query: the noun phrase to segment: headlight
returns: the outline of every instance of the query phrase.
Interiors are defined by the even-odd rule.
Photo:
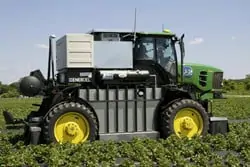
[[[192,67],[188,66],[184,66],[183,69],[183,76],[186,77],[192,77],[193,74]]]

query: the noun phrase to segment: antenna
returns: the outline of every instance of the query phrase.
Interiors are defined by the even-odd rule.
[[[137,11],[135,7],[134,20],[134,42],[136,39],[136,19]]]
[[[164,31],[164,24],[162,24],[162,31]]]

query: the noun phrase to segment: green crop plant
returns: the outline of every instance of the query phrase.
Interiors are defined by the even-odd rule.
[[[135,163],[141,163],[142,166],[152,166],[157,163],[160,166],[169,166],[173,164],[177,166],[240,166],[242,163],[244,167],[250,165],[250,144],[249,140],[250,132],[250,123],[231,123],[230,126],[231,131],[226,135],[208,135],[202,138],[195,138],[191,140],[185,139],[180,139],[175,136],[172,136],[165,140],[135,139],[130,142],[96,141],[96,142],[80,144],[67,144],[31,145],[26,146],[19,140],[22,136],[15,132],[6,134],[0,132],[0,166],[38,166],[42,164],[47,164],[50,166],[80,166],[83,164],[90,166],[98,166],[99,163],[103,166],[111,166],[117,162],[122,166],[128,166]],[[229,98],[224,100],[214,100],[214,112],[216,116],[227,116],[231,119],[245,119],[250,117],[250,106],[249,104],[250,98]],[[0,99],[1,106],[0,110],[6,109],[16,111],[16,115],[20,117],[29,113],[31,104],[42,100],[38,98],[18,99]],[[2,121],[3,117],[0,117],[0,121]],[[225,111],[229,111],[227,114]]]

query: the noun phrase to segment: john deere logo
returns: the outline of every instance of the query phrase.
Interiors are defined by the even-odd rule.
[[[184,66],[183,69],[183,76],[186,77],[192,77],[193,74],[192,67],[188,66]]]

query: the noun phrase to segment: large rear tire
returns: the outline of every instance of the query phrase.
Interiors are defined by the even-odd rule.
[[[161,134],[163,138],[166,138],[173,134],[174,134],[181,138],[184,137],[191,138],[195,136],[203,136],[207,134],[209,127],[209,118],[208,114],[202,105],[195,101],[190,99],[182,99],[174,102],[164,110],[162,111],[161,116]]]
[[[96,120],[94,115],[90,109],[85,106],[85,105],[73,102],[64,102],[66,103],[61,103],[53,107],[49,112],[45,118],[44,123],[43,133],[45,142],[47,143],[54,142],[59,143],[63,143],[67,142],[76,144],[81,143],[87,141],[91,141],[95,140],[98,132],[97,120]]]

